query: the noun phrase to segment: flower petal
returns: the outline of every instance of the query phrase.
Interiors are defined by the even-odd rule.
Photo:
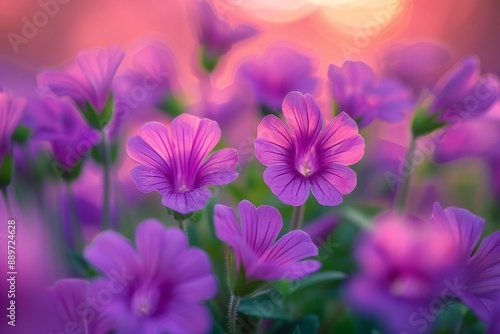
[[[126,149],[129,156],[141,164],[145,165],[152,168],[156,169],[165,175],[172,175],[171,170],[166,161],[162,158],[160,154],[144,141],[141,137],[137,136],[132,136],[127,142]]]
[[[105,231],[98,235],[95,239],[84,251],[84,255],[88,262],[107,276],[110,277],[115,277],[118,275],[137,275],[138,269],[138,258],[136,253],[129,241],[119,234],[113,231]]]
[[[343,111],[340,114],[333,118],[323,131],[321,133],[318,139],[317,146],[322,163],[336,163],[346,165],[350,165],[359,161],[364,156],[364,139],[358,133],[358,128],[355,121]]]
[[[219,141],[221,133],[219,126],[216,122],[208,119],[201,119],[195,116],[187,114],[181,114],[172,121],[171,128],[172,138],[174,155],[178,164],[177,170],[187,175],[195,175],[202,162]]]
[[[209,190],[204,187],[199,188],[187,191],[179,191],[175,192],[165,193],[162,200],[162,204],[167,207],[177,212],[182,214],[186,214],[194,212],[203,209],[208,201],[211,194]]]
[[[192,301],[197,302],[210,299],[216,294],[217,288],[217,282],[215,277],[212,272],[212,268],[210,260],[207,254],[203,250],[193,248],[185,252],[177,258],[177,262],[173,268],[165,269],[170,272],[175,272],[174,277],[177,283],[174,293],[180,300]]]
[[[443,210],[439,203],[434,203],[433,212],[429,221],[430,223],[447,229],[451,229],[453,235],[458,244],[460,251],[459,259],[464,263],[472,256],[472,253],[481,236],[485,224],[485,220],[471,213],[467,210],[454,207],[450,207]]]
[[[280,213],[276,208],[264,205],[256,208],[249,201],[245,200],[238,204],[238,206],[242,227],[242,233],[247,245],[254,253],[258,257],[259,257],[272,246],[283,225]]]
[[[483,320],[486,322],[492,321],[492,315],[498,308],[500,301],[500,231],[498,231],[483,240],[479,248],[468,262],[459,280],[459,285],[464,287],[464,291],[458,296]]]
[[[356,185],[356,175],[354,171],[346,166],[335,164],[331,164],[326,166],[311,176],[310,180],[311,184],[311,189],[313,194],[320,204],[324,205],[333,206],[340,204],[343,200],[342,195],[348,194],[353,191]]]
[[[234,210],[228,206],[217,204],[214,208],[214,224],[216,236],[222,241],[234,248],[235,248],[241,243],[242,233],[235,214]]]
[[[307,147],[315,141],[319,134],[323,126],[323,119],[319,107],[314,99],[311,95],[307,94],[304,95],[297,91],[288,93],[283,102],[282,108],[284,117],[295,136],[297,143],[298,143]]]
[[[144,193],[148,193],[153,191],[157,191],[158,193],[163,194],[171,191],[171,185],[169,181],[165,175],[158,169],[146,166],[140,165],[141,166],[134,167],[131,171],[131,176],[134,182],[139,190]]]
[[[302,260],[304,261],[299,261],[293,264],[285,274],[285,278],[294,280],[296,279],[300,279],[313,273],[317,271],[321,268],[321,262],[314,260]]]
[[[285,163],[290,161],[294,145],[290,131],[280,119],[274,115],[266,115],[258,126],[257,134],[257,138],[254,142],[256,158],[265,166],[270,166],[274,164]]]
[[[161,319],[160,323],[164,326],[162,331],[155,331],[154,333],[164,332],[180,334],[196,334],[207,333],[210,328],[211,320],[210,314],[205,306],[190,302],[174,301],[168,304],[168,308]]]
[[[213,154],[203,163],[198,172],[196,184],[200,186],[211,186],[228,184],[237,178],[238,173],[235,171],[238,163],[238,154],[236,150],[231,148],[226,148],[218,151]]]
[[[177,228],[171,228],[167,229],[158,221],[154,219],[148,219],[140,223],[137,228],[135,236],[136,246],[140,256],[143,270],[152,277],[161,273],[165,268],[170,268],[174,263],[174,259],[182,255],[187,250],[188,244],[184,233]]]
[[[299,206],[305,203],[309,195],[310,185],[309,180],[299,173],[296,169],[291,166],[285,165],[275,165],[267,168],[263,174],[264,180],[274,194],[283,202],[288,205]]]
[[[305,232],[301,230],[294,230],[286,234],[271,247],[261,258],[261,262],[272,263],[279,265],[293,263],[305,258],[318,255],[318,248],[312,241],[309,235]]]

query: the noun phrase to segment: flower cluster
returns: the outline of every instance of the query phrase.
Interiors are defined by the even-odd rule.
[[[16,71],[24,89],[3,82],[0,91],[0,221],[7,222],[0,241],[6,256],[0,267],[8,275],[6,292],[0,295],[0,303],[9,321],[0,323],[0,333],[11,333],[14,326],[22,333],[150,334],[171,333],[239,333],[499,333],[500,277],[500,191],[500,135],[499,80],[493,73],[481,73],[478,56],[465,55],[456,63],[450,48],[439,42],[392,45],[380,54],[378,68],[365,61],[344,61],[341,65],[322,52],[311,53],[287,43],[272,43],[257,15],[270,5],[251,2],[198,0],[185,6],[193,21],[190,38],[179,30],[182,46],[146,39],[123,51],[117,46],[80,52],[65,66],[28,75],[12,64],[7,71],[0,60],[0,72]],[[238,58],[256,44],[263,48],[259,55]],[[253,25],[228,20],[242,16]],[[315,1],[301,9],[322,7]]]

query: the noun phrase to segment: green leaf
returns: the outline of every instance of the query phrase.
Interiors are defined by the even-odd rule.
[[[82,108],[82,106],[78,108],[80,112],[86,121],[89,125],[96,129],[100,129],[100,121],[99,116],[93,106],[87,101],[86,101],[84,106]]]
[[[429,114],[427,108],[420,108],[415,112],[414,117],[412,121],[412,133],[415,138],[428,134],[442,127],[448,123],[443,122],[439,120],[440,113],[433,113]]]
[[[327,282],[331,282],[346,279],[346,274],[341,272],[335,271],[323,271],[309,276],[299,281],[294,281],[290,288],[289,294],[291,294],[314,285]]]
[[[31,135],[32,131],[30,128],[25,127],[21,125],[19,125],[15,130],[12,136],[12,140],[15,142],[22,144],[26,142],[28,142],[27,141]]]
[[[205,47],[201,47],[200,58],[200,62],[202,67],[206,72],[210,73],[214,71],[217,66],[219,62],[220,57],[214,56],[215,55],[210,55]]]
[[[113,94],[109,94],[109,96],[106,102],[106,104],[100,114],[99,119],[99,129],[104,129],[104,128],[111,120],[113,115],[114,107],[114,103]]]
[[[302,333],[313,334],[318,332],[320,323],[317,315],[311,314],[303,317],[297,320],[292,322],[286,323],[279,327],[274,331],[275,334],[282,333]]]
[[[211,334],[225,334],[225,332],[218,323],[214,322],[212,329]]]
[[[92,278],[98,275],[97,271],[90,266],[84,257],[80,254],[75,252],[71,252],[69,255],[72,264],[79,274],[87,278]]]
[[[293,319],[292,316],[285,311],[282,304],[282,297],[278,295],[277,291],[260,295],[258,297],[242,299],[237,311],[248,316],[253,316],[259,318],[291,321]]]
[[[162,111],[163,110],[170,115],[175,117],[183,113],[184,109],[184,108],[179,99],[172,95],[169,95],[164,101],[161,106]]]
[[[4,160],[0,162],[0,187],[5,187],[10,184],[12,176],[14,169],[14,160],[11,154],[6,154],[3,159]]]

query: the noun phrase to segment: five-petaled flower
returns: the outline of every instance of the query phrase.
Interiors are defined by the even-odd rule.
[[[236,260],[237,269],[240,273],[243,266],[247,282],[256,280],[269,281],[277,280],[286,278],[291,279],[298,279],[317,271],[321,265],[319,261],[303,259],[318,255],[318,249],[307,233],[301,230],[296,230],[289,232],[275,242],[283,226],[281,215],[277,209],[271,206],[263,205],[256,208],[250,201],[244,200],[238,206],[241,226],[238,222],[235,212],[232,208],[219,204],[214,207],[214,222],[217,237],[233,248]]]
[[[142,165],[132,168],[131,175],[139,190],[145,192],[156,191],[163,195],[162,204],[172,210],[181,214],[188,214],[200,210],[206,205],[211,193],[206,187],[224,185],[233,181],[239,175],[236,171],[238,156],[236,149],[226,148],[222,149],[207,157],[220,139],[221,132],[217,122],[207,119],[201,119],[195,116],[187,114],[182,114],[174,119],[169,127],[157,122],[149,122],[142,126],[137,135],[130,138],[127,144],[128,155]]]
[[[156,220],[150,219],[138,225],[135,236],[137,252],[124,237],[113,231],[102,232],[85,251],[85,258],[102,273],[113,288],[113,297],[103,311],[106,318],[110,319],[117,333],[206,333],[210,326],[210,313],[201,303],[215,296],[217,284],[208,255],[200,249],[189,247],[186,235],[178,228],[166,228]]]
[[[86,108],[87,103],[91,105],[98,113],[102,112],[109,98],[112,86],[112,82],[116,72],[124,57],[124,53],[116,46],[112,46],[107,49],[98,49],[81,52],[76,56],[75,60],[71,63],[63,70],[50,70],[42,72],[38,75],[38,82],[40,87],[48,89],[58,96],[67,96],[73,100],[80,108]]]
[[[342,195],[352,192],[356,184],[356,175],[354,171],[346,166],[359,162],[364,153],[364,140],[358,133],[357,125],[346,113],[342,113],[331,120],[327,126],[323,128],[324,122],[317,103],[311,95],[303,95],[298,92],[291,92],[286,96],[282,106],[283,114],[288,126],[275,115],[269,115],[264,118],[258,128],[258,134],[255,143],[256,157],[262,164],[268,167],[264,173],[264,180],[274,194],[283,202],[290,205],[299,206],[305,203],[309,195],[310,188],[320,204],[324,205],[333,206],[340,204],[343,200]]]

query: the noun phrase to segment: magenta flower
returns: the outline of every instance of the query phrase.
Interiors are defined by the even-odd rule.
[[[431,327],[430,317],[435,317],[435,302],[443,305],[452,300],[450,295],[455,283],[447,279],[457,273],[458,258],[457,253],[458,247],[453,237],[446,229],[397,216],[382,216],[374,223],[374,229],[368,232],[359,240],[356,252],[356,258],[359,265],[359,273],[354,276],[347,288],[349,300],[359,312],[376,317],[382,322],[386,333],[423,333]]]
[[[238,175],[236,171],[238,160],[238,155],[236,150],[228,148],[222,149],[207,157],[220,139],[221,132],[216,122],[208,119],[203,119],[187,114],[182,114],[174,119],[169,128],[158,122],[149,122],[142,126],[137,135],[130,138],[127,144],[127,151],[130,157],[142,165],[132,168],[131,175],[139,190],[145,193],[155,191],[163,195],[162,204],[168,208],[182,214],[187,214],[200,210],[206,205],[211,193],[206,187],[222,185],[232,182]]]
[[[249,83],[250,87],[253,92],[255,97],[260,104],[267,109],[274,112],[278,111],[286,95],[292,91],[299,91],[305,93],[315,93],[318,87],[319,80],[314,75],[314,64],[311,58],[301,54],[291,48],[280,46],[273,46],[267,50],[263,56],[246,62],[239,68],[239,73],[244,80]]]
[[[310,189],[320,204],[332,206],[342,203],[342,196],[351,192],[356,187],[356,173],[346,166],[359,162],[364,153],[364,140],[358,133],[357,125],[346,113],[342,113],[331,120],[325,128],[318,105],[312,96],[307,94],[305,96],[298,92],[291,92],[285,98],[282,109],[286,124],[274,115],[268,115],[263,119],[258,128],[257,138],[254,143],[257,159],[264,165],[268,167],[264,173],[264,180],[274,194],[283,202],[290,205],[297,206],[304,204],[309,195]]]
[[[12,136],[21,118],[26,104],[25,100],[19,98],[15,99],[11,97],[6,93],[0,90],[0,166],[5,155],[11,151],[11,146]]]
[[[328,82],[329,92],[333,99],[336,107],[340,111],[346,112],[350,116],[357,121],[360,126],[365,126],[379,118],[391,122],[401,121],[407,112],[413,108],[412,95],[408,88],[395,79],[378,79],[372,69],[362,62],[357,62],[347,61],[340,67],[332,64],[329,68],[328,73]]]
[[[210,326],[211,320],[209,311],[201,304],[215,295],[217,288],[217,284],[208,255],[200,249],[190,248],[183,232],[177,228],[165,228],[158,221],[152,219],[142,222],[137,228],[135,238],[137,252],[129,242],[118,233],[111,231],[101,233],[85,251],[85,258],[102,273],[112,295],[107,307],[103,310],[105,317],[111,320],[117,333],[206,333]]]
[[[102,112],[110,95],[113,78],[121,62],[124,57],[124,53],[116,46],[112,46],[105,50],[99,49],[81,52],[77,55],[74,61],[63,70],[52,70],[41,72],[38,76],[38,82],[41,87],[46,88],[58,96],[68,96],[79,106],[83,108],[88,103],[98,112]]]
[[[149,106],[154,107],[158,106],[174,93],[172,92],[178,89],[178,80],[176,68],[170,50],[161,44],[152,43],[140,49],[133,55],[131,66],[117,76],[113,83],[113,90],[116,95],[117,112],[127,113],[133,110]]]
[[[318,249],[307,233],[301,230],[291,231],[275,242],[283,226],[281,215],[275,207],[263,205],[257,208],[249,201],[245,200],[239,203],[238,208],[241,224],[239,224],[235,213],[232,208],[219,204],[214,207],[214,222],[217,237],[232,247],[235,255],[238,272],[243,266],[247,281],[257,280],[272,281],[286,278],[291,279],[298,279],[317,271],[321,265],[317,260],[304,260],[304,259],[318,254]]]
[[[435,203],[430,223],[443,228],[448,228],[454,236],[459,247],[459,257],[461,266],[456,285],[453,295],[459,298],[477,314],[479,318],[488,323],[493,320],[493,314],[500,304],[500,230],[483,239],[483,240],[474,253],[474,251],[479,241],[485,223],[484,219],[477,216],[464,209],[450,207],[443,210],[439,204]]]
[[[29,101],[27,109],[27,113],[28,119],[25,123],[33,129],[33,140],[47,141],[51,145],[54,157],[63,171],[71,171],[86,155],[90,154],[90,150],[102,141],[97,131],[88,126],[74,105],[64,98],[60,98],[47,94],[39,98]]]
[[[104,334],[109,333],[112,329],[110,321],[104,317],[102,313],[96,312],[95,305],[91,305],[92,297],[95,303],[95,296],[98,291],[98,284],[79,279],[63,279],[56,282],[50,291],[52,296],[53,308],[56,314],[56,321],[53,322],[50,329],[52,333],[67,333],[69,329],[74,333],[81,333]]]
[[[210,57],[217,58],[228,53],[234,44],[249,38],[257,34],[257,30],[251,26],[242,24],[232,27],[226,22],[218,18],[207,0],[198,0],[197,3],[198,18],[199,22],[198,31],[198,39],[201,45],[203,46]]]
[[[429,109],[429,113],[438,113],[443,121],[447,122],[454,121],[457,116],[463,119],[480,115],[486,112],[498,100],[500,92],[498,78],[492,74],[480,76],[479,60],[475,57],[471,56],[465,58],[453,68],[446,73],[435,86],[432,93],[433,99]]]
[[[431,89],[439,79],[452,65],[453,58],[451,50],[444,45],[434,42],[427,41],[411,44],[395,44],[388,48],[382,55],[381,60],[383,71],[387,75],[399,79],[408,86],[412,87],[414,96],[418,97],[423,89]]]

